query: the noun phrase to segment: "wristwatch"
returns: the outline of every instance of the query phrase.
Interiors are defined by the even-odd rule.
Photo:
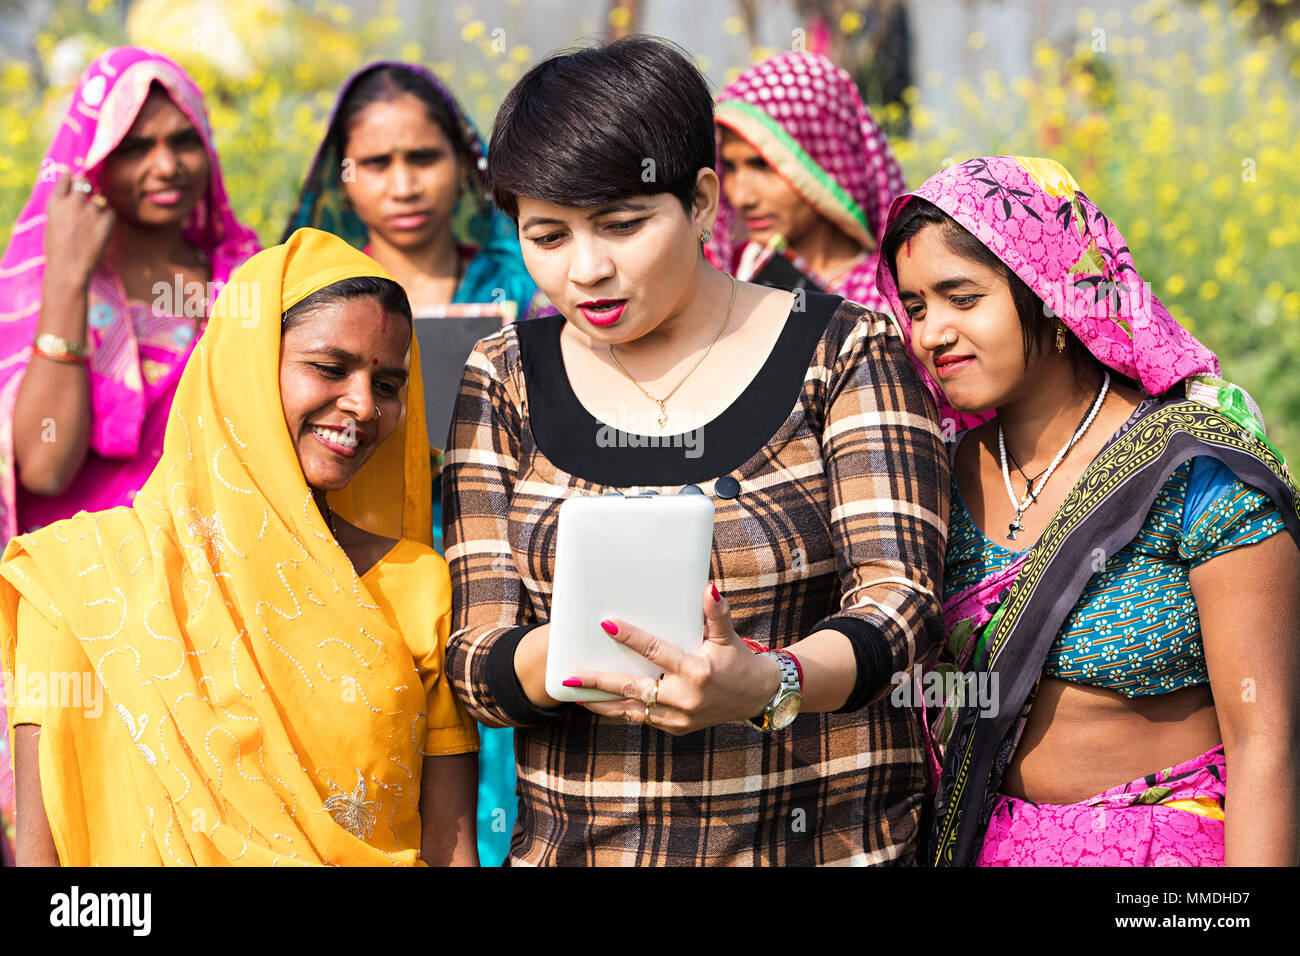
[[[783,649],[764,652],[775,656],[781,668],[781,683],[776,693],[759,716],[748,718],[749,723],[757,729],[764,732],[782,730],[791,724],[799,712],[801,704],[801,684],[799,667],[793,655]]]

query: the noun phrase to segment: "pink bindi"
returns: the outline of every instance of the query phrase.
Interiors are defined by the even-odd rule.
[[[908,239],[905,244],[905,249],[906,253],[909,258],[911,257],[910,244],[911,246],[911,239]]]

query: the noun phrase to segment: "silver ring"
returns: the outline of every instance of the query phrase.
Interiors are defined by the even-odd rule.
[[[79,180],[73,183],[72,188],[76,191],[80,192],[86,195],[91,195],[93,188],[89,181],[83,180]]]

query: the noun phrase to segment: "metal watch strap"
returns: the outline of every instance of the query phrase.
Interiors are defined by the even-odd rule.
[[[770,732],[773,721],[772,717],[774,709],[781,700],[791,692],[801,693],[798,667],[792,655],[783,650],[772,650],[763,652],[775,657],[781,669],[781,684],[760,715],[747,719],[748,723],[763,732]]]

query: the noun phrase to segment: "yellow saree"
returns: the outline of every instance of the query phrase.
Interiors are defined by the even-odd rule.
[[[280,313],[313,292],[353,275],[386,276],[377,264],[332,235],[306,229],[250,260],[233,276],[179,385],[158,467],[130,506],[76,517],[11,540],[0,565],[0,646],[8,685],[16,689],[10,723],[41,723],[39,763],[46,812],[63,865],[261,865],[288,864],[413,865],[419,861],[421,756],[477,750],[475,728],[451,694],[441,663],[451,613],[446,563],[431,549],[429,465],[418,357],[413,339],[404,418],[342,493],[330,496],[337,513],[372,532],[405,539],[359,578],[311,498],[285,425],[279,390]]]

